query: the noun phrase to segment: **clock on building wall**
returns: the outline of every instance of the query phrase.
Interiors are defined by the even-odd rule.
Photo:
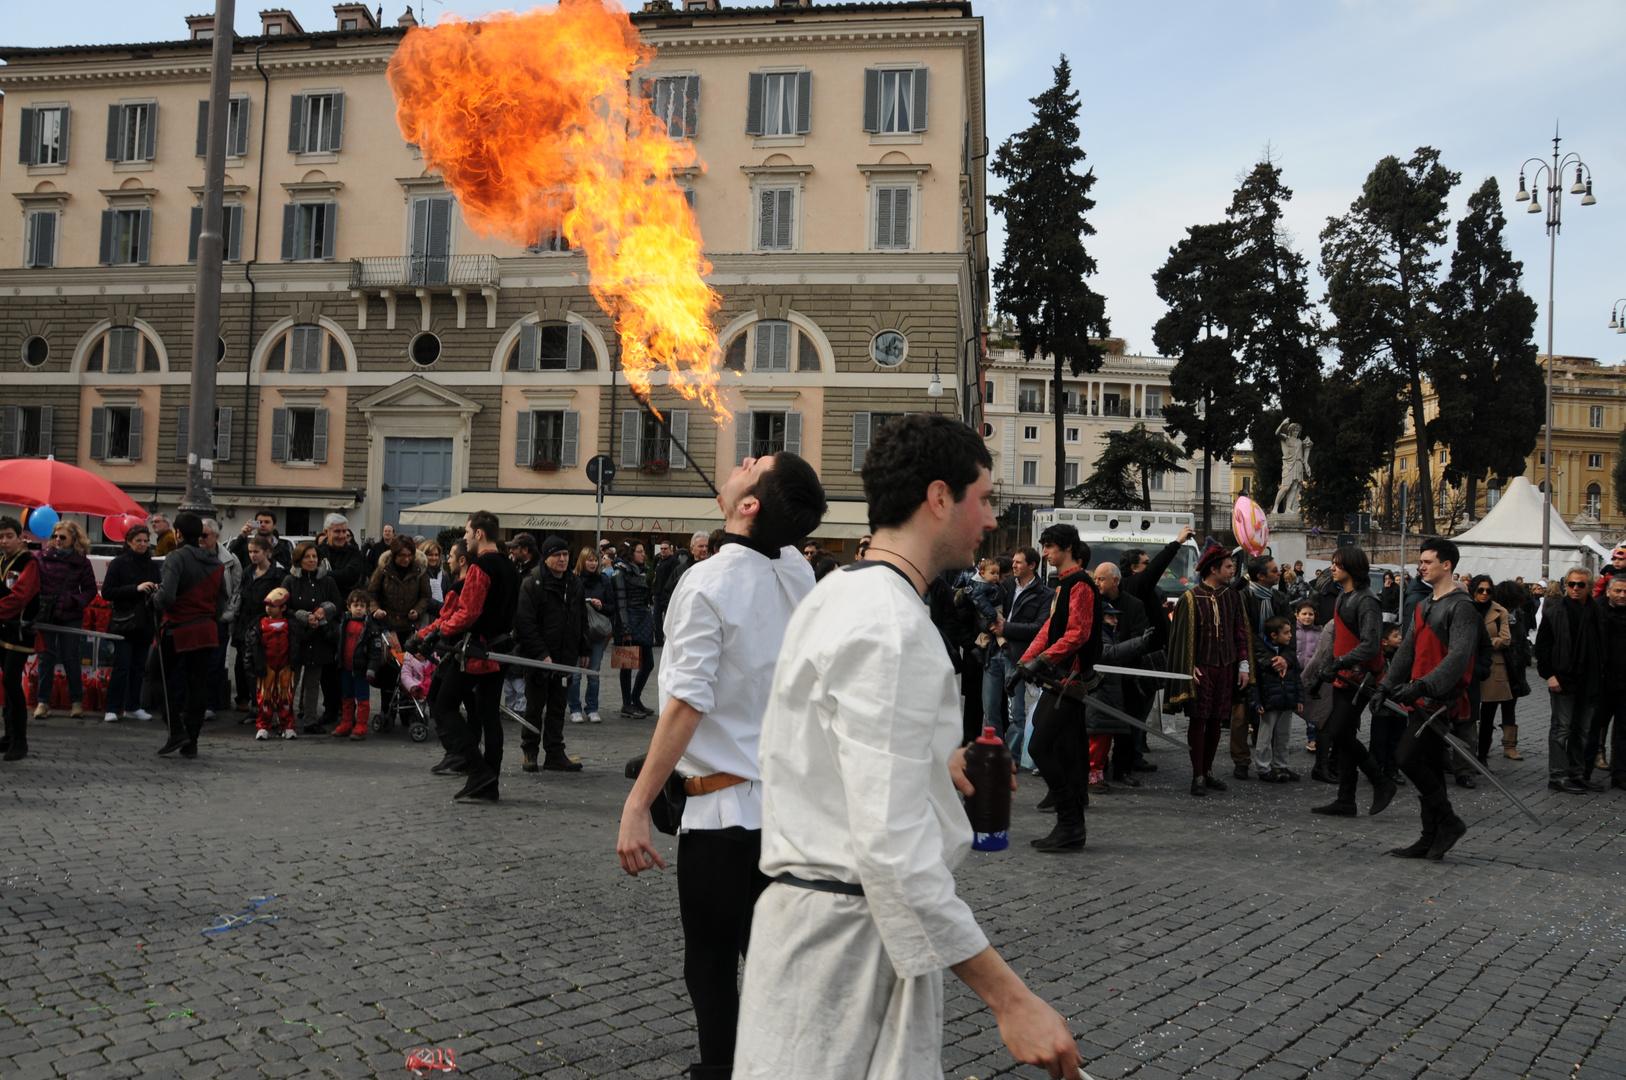
[[[895,367],[901,364],[905,357],[907,345],[906,340],[902,334],[896,331],[888,330],[878,334],[871,340],[871,359],[877,364],[884,367]]]

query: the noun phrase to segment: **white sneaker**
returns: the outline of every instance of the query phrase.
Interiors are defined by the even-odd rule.
[[[295,729],[291,728],[282,730],[281,734],[281,738],[285,740],[290,740],[297,739],[298,735]]]
[[[594,711],[588,714],[588,719],[591,723],[596,724],[601,723],[602,719],[598,711]]]
[[[206,709],[204,717],[205,721],[210,722],[215,721],[217,717],[215,710],[210,709]]]
[[[107,723],[114,723],[119,721],[119,714],[109,711],[104,714],[103,720]]]
[[[123,714],[125,719],[144,721],[149,721],[153,719],[153,715],[143,709],[138,709],[133,711],[127,711]]]
[[[578,724],[585,722],[583,713],[579,711],[571,712],[569,719],[571,723]]]
[[[270,731],[267,729],[257,729],[255,736],[256,741],[265,741],[270,739]]]

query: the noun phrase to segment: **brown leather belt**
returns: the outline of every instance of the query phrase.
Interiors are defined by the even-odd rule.
[[[737,785],[751,782],[746,779],[732,774],[720,772],[703,776],[686,778],[683,783],[686,796],[695,797],[705,795]]]

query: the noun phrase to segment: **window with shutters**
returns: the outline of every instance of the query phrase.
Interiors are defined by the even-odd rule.
[[[291,407],[283,409],[273,409],[272,460],[283,463],[314,464],[325,463],[327,456],[327,430],[328,410],[310,407]]]
[[[870,446],[885,425],[903,414],[898,413],[854,412],[851,466],[854,472],[861,472]]]
[[[1589,422],[1591,428],[1602,428],[1604,421],[1604,410],[1602,406],[1590,406],[1590,413]]]
[[[1064,467],[1064,485],[1069,488],[1078,486],[1079,482],[1079,463],[1075,461],[1067,461]]]
[[[596,350],[584,332],[582,322],[523,323],[505,367],[512,372],[598,370]]]
[[[108,134],[106,159],[115,162],[142,162],[154,160],[156,151],[156,130],[158,118],[158,106],[156,102],[118,104],[109,106]]]
[[[46,457],[52,454],[51,437],[53,406],[6,406],[0,409],[0,458]]]
[[[754,356],[752,371],[760,373],[790,371],[790,354],[792,327],[789,322],[781,320],[761,320],[754,325]]]
[[[244,207],[239,204],[223,205],[222,233],[224,242],[223,259],[227,262],[241,261],[242,239],[244,216]],[[191,208],[187,260],[194,263],[197,259],[198,244],[202,228],[203,207],[197,206]]]
[[[85,371],[112,374],[134,374],[159,371],[161,366],[156,349],[140,330],[131,327],[113,327],[97,337],[86,353]]]
[[[25,239],[24,266],[30,268],[47,268],[55,266],[56,240],[59,223],[59,212],[54,210],[39,210],[28,213],[24,233]]]
[[[694,139],[697,129],[700,75],[675,75],[658,77],[643,84],[657,121],[672,139]]]
[[[232,437],[233,407],[216,407],[213,443],[210,456],[213,461],[230,461],[232,453]],[[190,450],[190,406],[180,406],[177,410],[177,430],[174,460],[187,461]]]
[[[929,71],[924,68],[905,69],[866,69],[865,74],[864,101],[864,130],[875,134],[905,134],[927,131],[927,112],[929,84]]]
[[[786,72],[752,72],[749,77],[747,134],[764,137],[806,135],[810,130],[811,73],[806,71]]]
[[[251,103],[249,97],[233,97],[229,99],[226,156],[232,158],[246,157],[249,143],[249,121],[251,113]],[[206,99],[199,101],[195,153],[200,158],[206,156],[209,126],[210,102]]]
[[[133,265],[146,264],[149,259],[152,213],[149,208],[133,209],[111,209],[103,211],[99,262],[104,265]]]
[[[1021,464],[1021,484],[1030,486],[1038,484],[1038,461],[1034,459],[1022,459]]]
[[[647,410],[629,409],[622,412],[621,429],[621,467],[655,475],[688,467],[688,460],[681,446],[686,447],[688,435],[688,410],[662,409],[665,425]]]
[[[1601,517],[1602,501],[1602,490],[1599,484],[1593,483],[1588,486],[1585,496],[1585,513],[1588,517],[1595,518]]]
[[[795,187],[758,188],[757,207],[757,238],[756,249],[761,250],[794,250],[795,207],[797,192]]]
[[[413,199],[411,209],[411,232],[409,258],[409,283],[419,285],[445,284],[449,279],[451,235],[454,201],[450,196],[434,196]]]
[[[292,95],[290,113],[289,152],[297,154],[317,154],[336,153],[342,148],[345,96],[341,91]]]
[[[552,471],[563,467],[566,412],[561,410],[534,410],[529,413],[531,420],[531,448],[530,461],[531,467],[544,471]]]
[[[346,370],[347,364],[343,347],[333,335],[318,324],[297,324],[278,334],[268,351],[264,370],[271,371],[307,374]]]
[[[786,449],[787,424],[788,412],[770,411],[758,412],[754,411],[750,414],[751,428],[751,443],[749,456],[758,458],[774,454]]]
[[[68,162],[68,141],[70,109],[66,106],[20,109],[19,163],[26,165],[56,165]]]
[[[331,260],[335,257],[337,204],[330,201],[313,203],[292,203],[284,206],[284,216],[282,257],[285,261]]]
[[[912,245],[912,207],[915,201],[913,186],[885,186],[875,188],[874,245],[875,249],[909,249]]]
[[[1592,469],[1598,469],[1602,467],[1602,454],[1588,454],[1588,467]]]
[[[91,458],[100,461],[136,461],[142,458],[142,445],[143,409],[139,406],[94,407],[91,411]]]

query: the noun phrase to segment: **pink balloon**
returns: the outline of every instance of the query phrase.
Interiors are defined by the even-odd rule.
[[[1233,512],[1233,530],[1240,546],[1252,556],[1261,555],[1268,544],[1269,534],[1267,519],[1263,510],[1247,496],[1240,496],[1236,501]]]
[[[130,525],[127,515],[120,514],[105,517],[103,523],[103,533],[110,540],[117,543],[123,543],[129,531]]]

